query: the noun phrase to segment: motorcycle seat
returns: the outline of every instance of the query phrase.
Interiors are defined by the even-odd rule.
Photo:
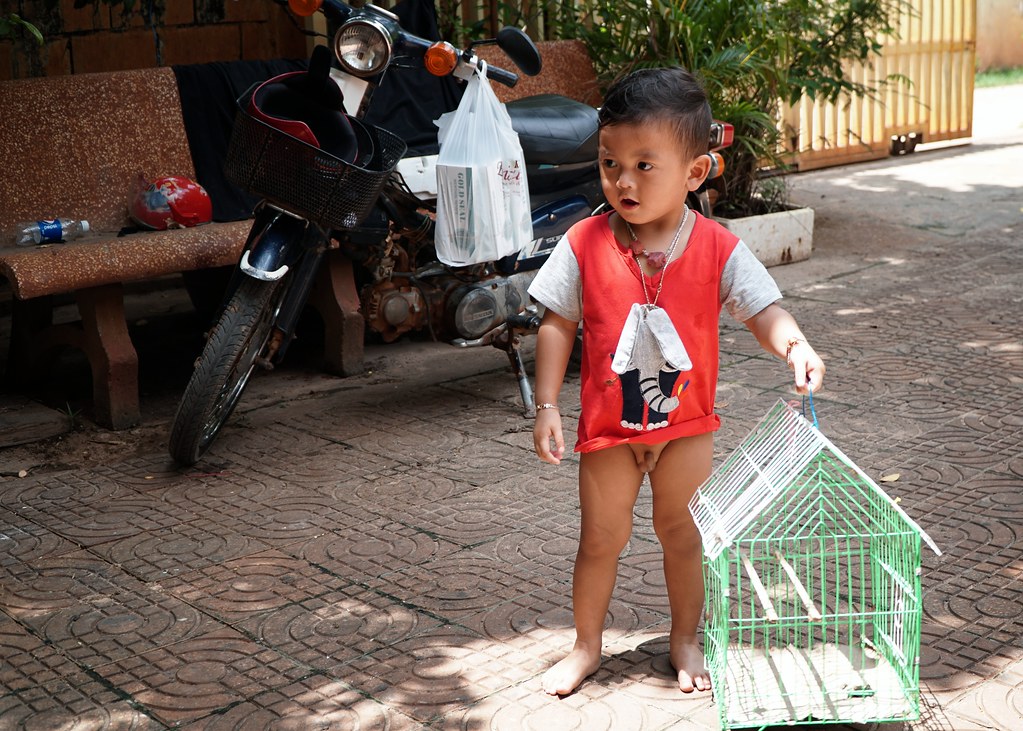
[[[545,94],[521,98],[507,103],[506,107],[515,130],[518,134],[527,165],[561,165],[596,161],[598,148],[598,112],[593,107],[560,95]]]

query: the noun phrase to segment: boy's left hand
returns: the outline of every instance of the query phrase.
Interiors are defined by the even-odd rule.
[[[826,369],[822,360],[810,345],[804,341],[799,341],[791,348],[787,361],[794,372],[794,380],[797,393],[804,394],[819,391],[822,385]]]
[[[559,465],[564,455],[565,449],[560,413],[555,409],[538,410],[534,426],[534,444],[535,450],[540,459],[551,464]]]

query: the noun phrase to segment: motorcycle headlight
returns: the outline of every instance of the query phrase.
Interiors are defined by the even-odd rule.
[[[341,66],[348,72],[355,76],[366,77],[374,75],[384,70],[391,56],[391,41],[390,34],[381,24],[369,19],[356,19],[346,23],[339,28],[334,39],[334,52]]]

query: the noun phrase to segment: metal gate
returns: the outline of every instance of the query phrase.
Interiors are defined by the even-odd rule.
[[[873,98],[859,97],[841,99],[834,104],[806,99],[782,112],[782,124],[791,160],[798,170],[807,170],[909,152],[918,144],[970,137],[972,133],[972,106],[974,83],[976,31],[976,0],[913,0],[901,11],[897,37],[885,39],[882,53],[872,64],[849,67],[850,79],[867,84],[889,79]]]

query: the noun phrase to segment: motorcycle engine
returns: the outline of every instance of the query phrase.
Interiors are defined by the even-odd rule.
[[[510,317],[520,312],[529,303],[528,288],[536,274],[535,270],[491,279],[458,288],[449,299],[446,311],[448,329],[468,340],[476,339],[503,323]]]
[[[394,279],[378,282],[365,288],[362,294],[362,305],[369,328],[380,334],[385,342],[392,342],[406,332],[423,328],[430,322],[430,305],[423,289],[412,286],[406,279]]]
[[[449,339],[460,338],[475,340],[520,312],[529,302],[527,290],[537,271],[520,272],[507,276],[496,276],[469,284],[464,280],[445,271],[413,280],[397,277],[372,284],[363,291],[362,302],[368,325],[389,343],[409,331],[427,329],[435,336]]]
[[[376,237],[357,241],[349,235],[344,248],[369,273],[369,279],[361,289],[360,298],[367,325],[388,343],[411,331],[426,330],[435,338],[476,340],[523,310],[529,302],[527,289],[536,275],[536,268],[505,274],[488,265],[453,271],[438,263],[417,268],[418,250],[428,238],[428,230],[422,230],[422,222],[411,226],[406,221],[400,232],[376,231]]]

